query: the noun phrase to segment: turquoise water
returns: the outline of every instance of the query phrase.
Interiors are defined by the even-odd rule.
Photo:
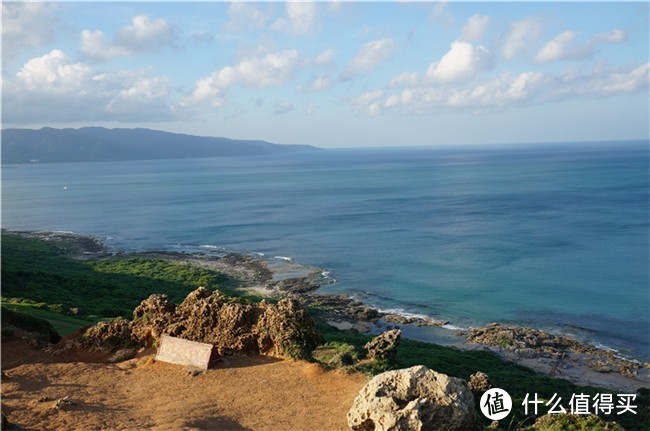
[[[327,270],[337,282],[323,290],[351,294],[379,308],[428,315],[462,327],[496,321],[518,323],[568,333],[621,350],[637,358],[648,359],[650,320],[649,264],[649,151],[647,142],[602,144],[444,149],[334,150],[277,157],[193,159],[79,164],[39,164],[2,166],[2,224],[3,228],[62,230],[101,236],[111,246],[121,249],[210,250],[215,247],[238,251],[264,253],[266,257],[283,256]],[[434,335],[423,328],[414,335],[424,339]]]

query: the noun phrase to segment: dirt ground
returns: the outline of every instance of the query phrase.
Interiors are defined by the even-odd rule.
[[[300,361],[282,360],[265,357],[229,357],[206,373],[192,377],[183,367],[154,361],[154,352],[144,352],[134,359],[118,364],[105,364],[106,354],[71,354],[52,356],[31,349],[21,341],[2,340],[2,370],[7,374],[2,383],[2,410],[12,424],[20,425],[24,430],[287,430],[347,430],[346,414],[355,396],[368,379],[362,375],[345,375],[338,372],[326,371],[314,364]],[[56,400],[67,396],[74,404],[58,410],[52,408]]]

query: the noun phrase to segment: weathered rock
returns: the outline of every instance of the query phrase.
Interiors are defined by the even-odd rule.
[[[380,431],[384,430],[399,431],[474,431],[480,428],[474,404],[474,398],[465,381],[430,370],[422,365],[405,369],[385,372],[376,376],[364,386],[355,400],[347,416],[349,428],[354,431]]]
[[[136,346],[136,342],[132,337],[131,329],[127,320],[122,318],[118,318],[108,322],[101,322],[87,329],[83,335],[75,340],[78,347],[84,348],[94,351],[110,352],[122,349],[132,348]]]
[[[311,356],[311,351],[320,343],[320,336],[315,329],[314,322],[310,315],[293,299],[286,298],[279,301],[277,305],[270,304],[263,301],[259,304],[263,311],[253,331],[257,338],[259,349],[261,353],[277,356],[288,356],[298,358],[306,358]]]
[[[127,349],[123,349],[119,350],[112,355],[108,360],[109,363],[117,363],[132,359],[136,356],[137,352],[134,348],[129,348]]]
[[[54,404],[52,405],[51,409],[56,410],[63,410],[69,407],[78,404],[67,396],[56,400]]]
[[[645,367],[639,363],[618,357],[615,350],[603,349],[590,344],[565,335],[557,335],[536,329],[514,326],[507,326],[496,323],[492,323],[485,327],[470,329],[467,334],[468,341],[488,346],[493,346],[514,353],[520,357],[528,357],[543,356],[562,360],[568,355],[577,354],[579,361],[599,372],[617,371],[623,375],[636,376],[640,369]]]
[[[248,354],[264,354],[274,356],[308,357],[319,342],[319,336],[315,329],[313,320],[295,300],[284,299],[273,305],[263,300],[258,306],[231,301],[218,291],[211,291],[202,287],[190,293],[182,303],[177,307],[162,296],[152,295],[136,308],[131,326],[135,339],[142,343],[152,339],[157,341],[165,334],[193,341],[212,344],[221,350],[228,350]]]
[[[397,348],[401,339],[401,330],[397,329],[386,331],[374,338],[363,347],[367,352],[367,357],[371,359],[392,359],[396,356]]]
[[[487,391],[493,387],[488,377],[488,375],[482,372],[478,371],[470,376],[468,383],[469,387],[473,393],[482,393]]]
[[[153,294],[139,304],[133,311],[133,320],[130,325],[134,339],[140,343],[149,344],[154,340],[159,339],[165,329],[170,324],[177,306],[169,301],[167,295],[163,294]],[[202,289],[208,290],[204,288],[198,288]]]

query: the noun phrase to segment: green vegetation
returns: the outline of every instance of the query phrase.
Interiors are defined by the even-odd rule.
[[[64,314],[57,310],[58,307],[53,307],[43,303],[28,303],[17,301],[5,300],[3,297],[2,304],[3,313],[7,310],[47,321],[51,324],[59,335],[65,336],[78,330],[79,328],[97,323],[100,319],[86,318],[80,318]]]
[[[361,363],[356,369],[372,375],[391,369],[400,369],[422,364],[433,370],[468,380],[474,372],[481,371],[488,375],[493,386],[504,389],[513,397],[513,413],[509,414],[509,423],[500,423],[500,430],[531,430],[535,419],[524,415],[523,401],[527,393],[532,397],[536,392],[540,399],[548,401],[555,394],[561,398],[563,406],[568,409],[572,394],[588,394],[592,400],[595,394],[611,393],[616,401],[617,392],[598,388],[578,386],[565,380],[546,376],[535,372],[527,368],[503,361],[495,354],[487,351],[479,350],[469,351],[406,339],[402,339],[397,351],[397,357],[394,363],[380,362]],[[627,413],[622,415],[613,414],[602,417],[607,421],[620,423],[626,431],[650,431],[650,389],[641,389],[635,403],[638,407],[636,415]],[[349,352],[350,346],[354,349],[352,353],[358,357],[363,356],[363,345],[370,340],[370,336],[353,331],[341,331],[321,322],[317,328],[322,334],[327,346],[342,346]],[[575,424],[568,425],[563,428],[562,421],[542,429],[549,430],[581,430],[590,428],[579,428],[588,421],[581,419]],[[549,408],[541,404],[539,414],[543,416]],[[484,427],[490,426],[490,421],[482,416]]]
[[[111,259],[81,261],[72,259],[54,245],[42,240],[22,237],[14,234],[2,233],[2,286],[3,302],[18,303],[18,300],[7,298],[24,298],[38,303],[57,304],[58,310],[66,314],[71,309],[77,309],[77,316],[95,317],[130,316],[136,306],[152,293],[166,293],[174,303],[182,301],[189,292],[202,285],[210,289],[230,289],[239,282],[228,276],[204,269],[166,260],[116,257]]]
[[[8,310],[50,322],[59,333],[64,335],[104,318],[130,316],[133,308],[152,293],[167,293],[171,300],[178,303],[191,291],[202,285],[210,289],[218,288],[231,295],[238,294],[233,289],[240,281],[215,272],[170,261],[129,257],[87,261],[73,260],[53,244],[8,233],[2,233],[2,297],[3,314]],[[523,400],[526,395],[537,393],[540,399],[548,400],[556,393],[562,400],[562,404],[567,407],[572,394],[588,394],[591,398],[598,393],[612,393],[616,400],[616,392],[590,387],[580,387],[564,380],[541,375],[526,368],[502,361],[495,354],[485,351],[467,351],[404,339],[398,348],[396,358],[393,363],[363,360],[363,347],[372,337],[353,331],[340,331],[318,319],[318,310],[310,309],[317,321],[317,328],[324,337],[323,353],[316,359],[327,365],[359,370],[369,374],[421,364],[439,372],[465,379],[478,370],[487,373],[493,385],[507,390],[513,398],[513,412],[508,423],[500,423],[501,430],[525,430],[534,424],[534,418],[524,416]],[[637,414],[612,415],[602,417],[608,421],[616,421],[628,431],[650,430],[650,390],[642,389],[636,400]],[[554,423],[543,429],[582,430],[591,425],[583,418],[574,423]],[[547,407],[540,406],[540,415],[546,412]],[[485,419],[483,425],[488,426],[490,422]]]

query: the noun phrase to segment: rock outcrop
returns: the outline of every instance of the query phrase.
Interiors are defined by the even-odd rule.
[[[276,305],[263,301],[256,305],[237,302],[219,292],[202,287],[190,293],[180,305],[170,302],[166,295],[152,295],[135,308],[132,321],[121,319],[100,323],[88,329],[75,343],[81,347],[93,350],[108,351],[153,345],[163,335],[169,335],[193,341],[212,344],[222,351],[232,351],[247,354],[308,358],[321,339],[315,329],[313,318],[293,299],[282,299]]]
[[[350,429],[354,431],[380,431],[384,430],[399,431],[472,431],[480,429],[472,393],[464,380],[438,373],[423,366],[416,366],[406,369],[385,372],[376,376],[365,385],[355,399],[347,416]]]
[[[401,338],[401,330],[397,329],[393,329],[382,333],[364,345],[364,348],[367,352],[367,357],[371,359],[385,359],[390,360],[394,359],[397,351],[397,346],[399,345]]]
[[[496,347],[523,357],[543,356],[562,360],[568,355],[577,354],[580,360],[593,369],[600,372],[618,372],[623,375],[636,376],[641,368],[650,368],[650,364],[642,364],[619,357],[615,350],[602,349],[585,342],[563,335],[557,335],[535,329],[523,327],[502,325],[498,323],[492,323],[485,327],[470,329],[467,334],[468,341],[479,344]]]
[[[482,394],[492,388],[492,385],[489,379],[488,375],[480,371],[478,371],[470,376],[468,383],[468,385],[471,391],[478,394]]]
[[[86,330],[83,335],[71,341],[75,347],[87,349],[93,351],[110,352],[122,349],[134,348],[137,344],[132,335],[130,328],[129,321],[123,318],[118,318],[114,320],[106,322],[100,322]]]

